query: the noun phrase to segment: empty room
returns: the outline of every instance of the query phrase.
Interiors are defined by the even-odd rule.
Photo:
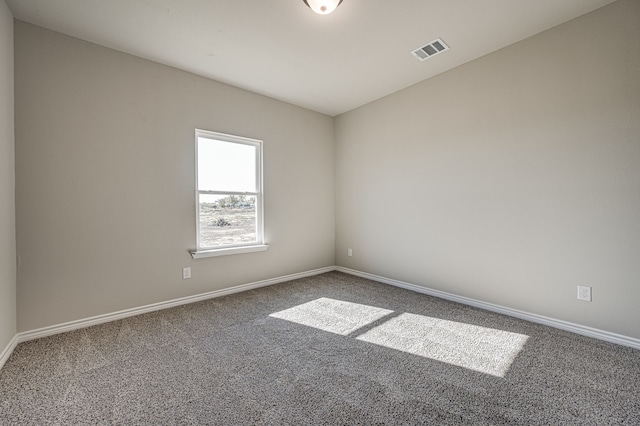
[[[219,424],[640,425],[640,1],[634,0],[0,0],[0,424]]]

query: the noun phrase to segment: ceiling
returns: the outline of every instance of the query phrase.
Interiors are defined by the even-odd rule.
[[[331,15],[316,15],[300,0],[5,0],[16,19],[171,66],[333,116],[350,110],[470,61],[612,2],[608,0],[346,0]],[[422,62],[416,59],[410,52],[440,37],[451,49]]]

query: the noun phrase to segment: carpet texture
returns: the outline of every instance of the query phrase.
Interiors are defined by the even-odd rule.
[[[226,425],[377,424],[488,425],[511,424],[542,425],[640,425],[640,351],[623,347],[336,272],[330,273],[138,316],[19,344],[0,373],[0,424],[217,424]]]

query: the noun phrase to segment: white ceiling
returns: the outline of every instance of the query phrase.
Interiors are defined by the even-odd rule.
[[[6,0],[15,18],[95,43],[165,64],[333,116],[340,114],[516,42],[612,2],[607,0],[346,0],[331,15],[316,15],[300,0]],[[409,52],[441,36],[451,49],[423,62],[419,61]]]

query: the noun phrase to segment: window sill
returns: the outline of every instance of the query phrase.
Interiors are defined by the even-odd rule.
[[[266,251],[269,247],[266,243],[261,245],[257,245],[237,247],[226,248],[206,250],[198,251],[194,251],[190,252],[193,258],[194,259],[198,259],[218,256],[229,255],[262,251]]]

